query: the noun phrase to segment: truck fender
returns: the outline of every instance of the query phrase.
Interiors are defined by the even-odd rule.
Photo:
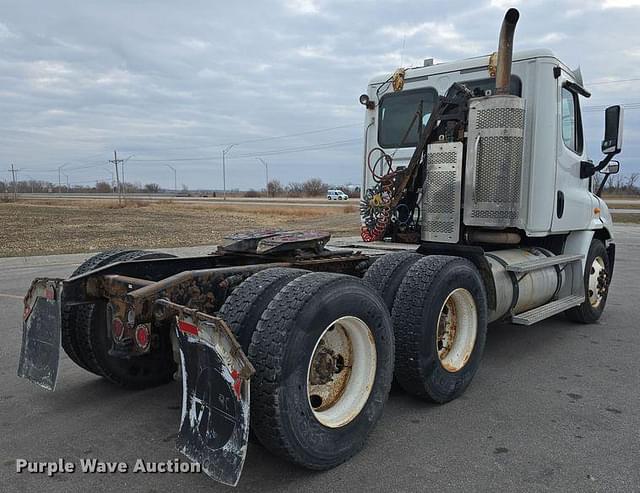
[[[586,258],[592,241],[594,236],[594,230],[583,230],[581,231],[574,231],[569,234],[566,239],[563,252],[565,254],[578,254],[583,255],[583,259],[580,261],[581,271],[584,274]]]
[[[595,233],[593,230],[583,230],[570,232],[565,241],[563,254],[578,254],[583,256],[580,262],[573,262],[565,271],[567,276],[571,275],[571,279],[567,279],[561,288],[558,294],[561,297],[584,292],[584,275],[588,253]]]

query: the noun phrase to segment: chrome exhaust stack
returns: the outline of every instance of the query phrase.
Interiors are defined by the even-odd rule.
[[[513,50],[513,42],[516,25],[520,15],[518,9],[512,8],[506,12],[502,25],[499,40],[499,44],[497,60],[496,79],[496,94],[503,95],[510,93],[510,85]]]

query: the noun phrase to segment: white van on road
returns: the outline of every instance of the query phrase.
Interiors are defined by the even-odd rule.
[[[343,192],[342,190],[335,190],[331,189],[333,190],[327,190],[327,199],[330,200],[348,200],[348,195]]]

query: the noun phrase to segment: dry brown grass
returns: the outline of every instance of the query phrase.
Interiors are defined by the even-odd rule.
[[[229,233],[273,227],[291,229],[311,229],[328,231],[335,235],[358,234],[359,216],[348,207],[321,207],[250,205],[229,205],[217,203],[192,203],[160,201],[127,201],[126,207],[118,207],[117,201],[107,200],[46,200],[0,204],[0,257],[98,251],[115,248],[155,248],[217,244]]]
[[[640,224],[640,210],[638,214],[634,213],[619,213],[621,214],[612,213],[612,216],[614,224],[617,223],[636,224]]]
[[[624,203],[620,204],[608,204],[609,208],[612,209],[640,209],[640,203]]]

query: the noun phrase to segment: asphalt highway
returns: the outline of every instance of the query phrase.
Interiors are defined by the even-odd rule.
[[[261,446],[251,442],[238,491],[529,491],[640,491],[640,308],[640,226],[617,227],[618,255],[607,308],[599,324],[582,326],[558,317],[527,327],[506,324],[491,327],[481,368],[466,393],[459,399],[443,406],[425,403],[394,389],[382,417],[361,453],[344,465],[324,473],[301,470],[268,454]],[[201,474],[155,474],[133,473],[89,474],[80,472],[55,474],[16,473],[16,459],[55,461],[62,459],[79,464],[81,459],[94,458],[104,461],[168,461],[180,456],[173,448],[180,417],[181,385],[176,382],[160,388],[136,392],[119,389],[74,365],[65,355],[62,359],[57,390],[51,394],[15,376],[21,341],[22,298],[34,276],[67,276],[84,256],[66,256],[0,260],[0,490],[5,491],[230,491]]]

